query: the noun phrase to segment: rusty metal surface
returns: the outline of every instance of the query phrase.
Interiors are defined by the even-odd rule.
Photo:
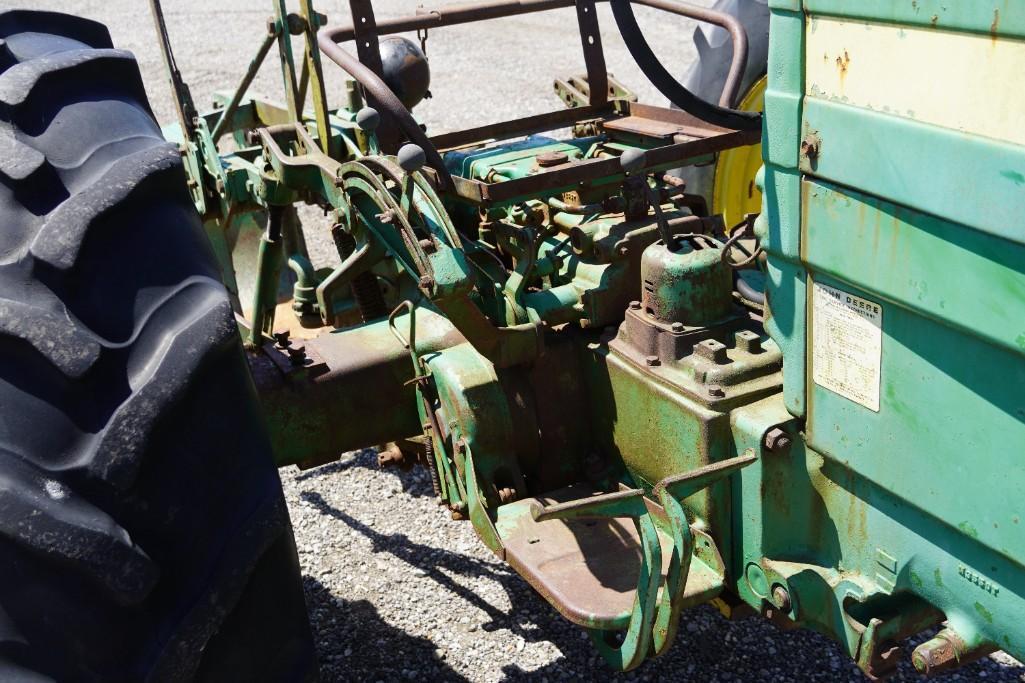
[[[370,101],[388,115],[409,140],[424,148],[428,156],[428,164],[435,170],[443,187],[451,187],[451,180],[438,154],[410,114],[382,80],[378,40],[379,35],[439,27],[561,8],[577,5],[580,34],[590,86],[589,99],[592,107],[600,107],[608,101],[608,81],[593,0],[518,0],[451,6],[377,23],[368,0],[350,0],[354,25],[322,29],[318,35],[318,43],[324,54],[344,69],[363,86]],[[678,15],[716,24],[729,31],[733,45],[733,60],[721,100],[731,102],[735,97],[746,62],[747,44],[745,31],[734,18],[724,13],[667,0],[644,0],[642,4]],[[502,123],[450,134],[435,142],[440,147],[451,147],[510,134],[512,130],[522,129],[526,120]],[[383,130],[382,148],[391,152],[397,143],[395,131]],[[357,40],[358,60],[338,44],[349,40]]]
[[[621,518],[598,520],[553,520],[537,523],[530,516],[531,505],[547,505],[568,502],[595,494],[594,490],[577,484],[534,498],[523,499],[502,507],[498,527],[506,548],[506,560],[540,593],[570,621],[589,628],[615,629],[624,627],[630,617],[641,561],[639,536],[632,520]],[[662,566],[668,568],[672,544],[662,538]]]
[[[609,88],[608,77],[594,0],[576,0],[576,8],[581,41],[585,62],[589,87],[589,103],[594,106],[599,106],[607,102],[609,98]]]
[[[445,150],[488,141],[528,135],[570,126],[586,121],[601,118],[612,114],[614,110],[611,102],[600,106],[587,106],[567,110],[565,109],[482,126],[464,130],[433,136],[429,140],[440,149]]]
[[[451,5],[433,9],[418,8],[416,15],[393,18],[376,23],[375,36],[429,29],[571,7],[577,4],[574,0],[499,0],[499,1]],[[747,59],[747,37],[743,27],[734,17],[722,12],[673,0],[634,0],[637,4],[720,26],[729,32],[733,47],[731,66],[720,99],[720,105],[728,107],[736,100]],[[321,33],[321,46],[326,42],[339,43],[355,39],[364,34],[357,24],[325,28]],[[597,21],[592,8],[591,15],[594,19],[580,18],[581,37],[584,47],[586,62],[593,45],[587,41],[586,29],[597,28]],[[594,37],[595,53],[601,54],[600,40],[596,31]],[[592,55],[589,66],[597,70],[600,62]],[[590,0],[582,1],[579,6],[594,5]],[[351,0],[355,3],[369,4],[368,0]],[[591,79],[596,76],[589,67],[588,74]],[[592,95],[592,105],[598,101],[596,96]]]
[[[489,185],[484,188],[484,199],[493,202],[499,202],[527,195],[573,189],[577,184],[624,177],[619,158],[605,158],[584,161],[553,168],[549,172]],[[757,133],[738,131],[733,131],[680,142],[648,150],[645,155],[645,170],[666,169],[690,159],[726,149],[751,143],[759,138]]]
[[[604,122],[603,127],[608,130],[630,133],[647,137],[670,139],[675,135],[684,133],[681,127],[667,122],[635,116],[629,116]]]

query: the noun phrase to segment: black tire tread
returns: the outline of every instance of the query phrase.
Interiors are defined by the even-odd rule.
[[[247,590],[249,577],[267,557],[290,574],[278,600],[302,600],[287,512],[255,405],[229,301],[187,191],[181,157],[159,134],[132,54],[114,49],[103,25],[57,12],[0,11],[0,359],[0,404],[11,418],[0,430],[0,614],[14,617],[0,624],[0,677],[47,680],[183,680],[204,669],[204,647],[240,600],[267,601]],[[297,641],[295,670],[308,671],[313,659],[312,640],[305,622],[284,635]],[[91,131],[81,139],[67,139],[75,130],[50,130],[57,121]],[[104,111],[122,123],[108,135]]]

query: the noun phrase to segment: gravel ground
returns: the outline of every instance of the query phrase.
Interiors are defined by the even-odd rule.
[[[325,681],[465,680],[470,681],[529,680],[545,681],[613,678],[579,629],[569,624],[477,541],[468,522],[454,522],[435,502],[425,472],[380,471],[372,450],[343,455],[339,462],[306,472],[281,471],[291,511]],[[428,42],[435,96],[416,111],[434,132],[551,110],[559,106],[550,90],[551,79],[582,70],[572,11],[561,11],[433,32]],[[618,680],[749,681],[861,681],[865,679],[838,647],[822,636],[805,631],[783,632],[760,618],[729,622],[708,607],[685,613],[677,642],[671,653]],[[214,91],[233,87],[256,46],[271,4],[265,1],[163,0],[177,59],[199,105],[205,105]],[[18,4],[78,13],[109,25],[117,46],[136,52],[158,119],[169,123],[174,115],[146,5],[140,0],[27,0]],[[651,43],[667,64],[683,69],[693,55],[690,24],[640,9],[638,15]],[[609,69],[650,103],[662,101],[640,76],[615,33],[607,7],[601,7],[600,14]],[[1025,681],[1025,667],[1000,652],[953,675],[946,680]],[[376,0],[378,17],[412,12],[418,4],[413,0]],[[276,97],[280,86],[273,62],[259,76],[252,90]],[[336,20],[346,15],[339,0],[317,5]],[[329,80],[329,101],[341,98],[342,79],[335,72]],[[918,680],[906,662],[894,680]],[[319,224],[307,214],[309,230],[316,231]]]

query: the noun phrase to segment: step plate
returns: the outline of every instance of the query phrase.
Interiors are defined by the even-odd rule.
[[[530,507],[535,501],[547,505],[575,500],[601,492],[586,487],[575,485],[533,498],[523,499],[498,508],[496,527],[505,545],[507,562],[520,574],[566,618],[579,626],[612,630],[625,628],[628,623],[636,589],[641,560],[639,536],[632,519],[622,518],[603,520],[554,520],[535,522],[530,515]],[[668,567],[672,544],[660,534],[663,570]]]

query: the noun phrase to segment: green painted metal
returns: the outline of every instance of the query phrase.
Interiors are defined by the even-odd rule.
[[[287,107],[228,94],[189,131],[167,130],[183,151],[193,194],[232,294],[254,293],[247,335],[250,359],[280,464],[319,465],[346,449],[417,441],[442,501],[455,517],[469,519],[485,545],[500,557],[514,557],[515,543],[582,519],[628,519],[635,567],[636,587],[600,617],[581,615],[564,585],[588,570],[589,558],[567,551],[561,567],[516,566],[549,601],[583,626],[611,666],[627,670],[670,648],[682,610],[727,592],[752,608],[836,638],[865,672],[882,677],[896,665],[892,644],[945,621],[945,630],[915,650],[919,670],[941,670],[999,647],[1025,655],[1025,543],[1019,514],[1025,422],[1025,197],[1020,179],[1025,160],[1022,146],[863,106],[808,86],[808,36],[825,17],[1010,40],[1025,37],[1025,14],[1008,3],[884,2],[880,0],[771,0],[771,36],[760,176],[765,208],[755,225],[768,304],[745,299],[722,252],[720,220],[693,216],[681,188],[660,174],[674,162],[576,183],[541,183],[551,168],[654,153],[667,121],[622,116],[624,101],[605,119],[580,122],[572,135],[528,137],[442,151],[444,169],[423,168],[416,154],[382,154],[356,86],[339,109],[328,108],[314,30],[324,22],[309,0],[292,16],[275,0]],[[285,220],[261,240],[255,268],[241,267],[235,235],[302,200],[323,206],[346,245],[337,268],[317,269]],[[312,340],[275,335],[280,273],[285,263],[296,273],[294,305]],[[364,316],[352,288],[358,277],[376,287],[392,316]],[[292,63],[289,32],[304,38],[312,113]],[[486,194],[503,183],[538,178],[530,192],[489,202]],[[231,136],[236,149],[220,152],[212,130]],[[556,492],[585,491],[586,497],[554,503]]]
[[[945,619],[968,656],[1000,646],[1020,655],[1024,549],[1016,500],[1023,485],[1019,444],[1025,443],[1025,338],[1022,333],[1025,257],[1020,222],[1025,196],[1005,170],[1020,167],[1024,151],[1017,145],[805,93],[802,41],[793,39],[799,30],[813,30],[816,15],[990,34],[995,41],[1023,35],[1025,16],[1009,3],[902,3],[805,0],[803,13],[789,2],[775,6],[766,125],[765,212],[757,227],[768,252],[769,331],[783,350],[785,404],[793,415],[805,418],[803,439],[793,447],[789,461],[763,470],[760,481],[743,482],[747,510],[760,497],[764,518],[743,526],[744,558],[785,583],[800,608],[792,615],[802,623],[839,637],[864,669],[874,666],[858,650],[882,631],[850,632],[851,619],[867,627],[888,613],[902,634]],[[860,404],[812,380],[815,338],[811,319],[815,282],[878,304],[882,309],[878,411]],[[742,585],[739,593],[754,606],[767,598]],[[797,513],[770,522],[769,512],[784,510],[782,496]],[[765,527],[787,529],[785,545],[774,542]],[[816,137],[812,156],[799,147],[810,134]],[[916,652],[915,665],[924,670],[924,654]],[[791,40],[780,41],[783,25]]]

